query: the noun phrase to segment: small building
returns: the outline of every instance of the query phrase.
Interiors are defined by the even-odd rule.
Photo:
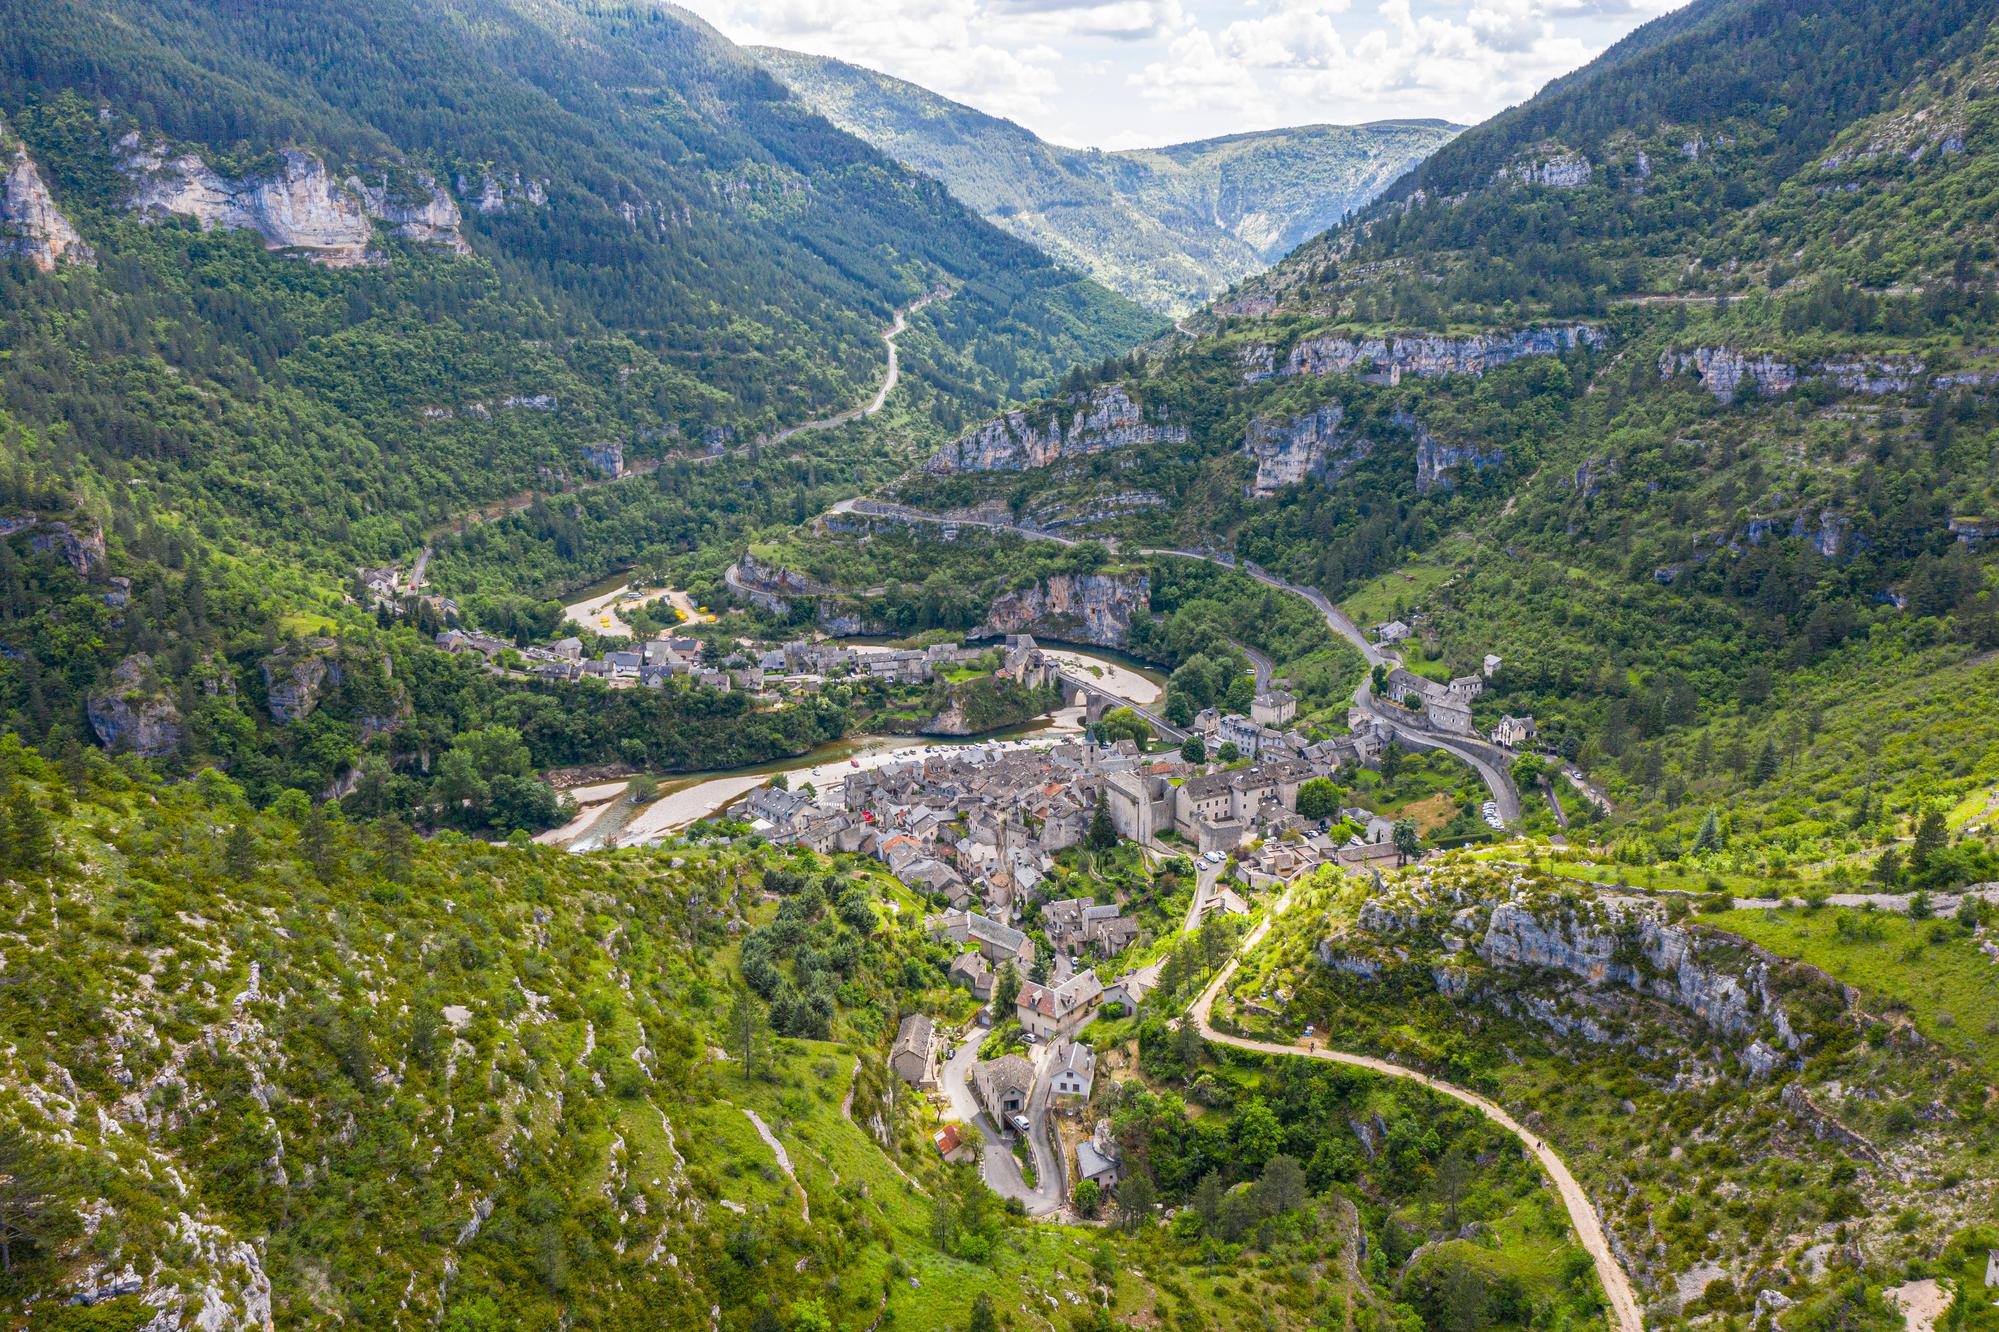
[[[892,1047],[890,1062],[897,1075],[913,1088],[927,1090],[935,1086],[936,1082],[932,1053],[934,1042],[934,1024],[926,1014],[911,1014],[903,1019]]]
[[[1011,1134],[1010,1116],[1026,1113],[1035,1074],[1031,1063],[1020,1055],[1008,1054],[997,1059],[975,1063],[968,1076],[969,1085],[977,1102],[1004,1134]]]
[[[1398,619],[1375,625],[1374,634],[1377,641],[1384,644],[1391,644],[1407,640],[1411,635],[1412,631],[1408,625]]]
[[[1503,716],[1490,735],[1494,743],[1510,749],[1517,749],[1533,743],[1537,737],[1536,721],[1530,716],[1524,717]]]
[[[1483,676],[1489,680],[1495,677],[1503,665],[1503,660],[1499,655],[1487,654],[1483,657],[1482,668]]]
[[[953,959],[947,973],[949,983],[966,986],[978,1000],[985,1001],[990,999],[994,982],[994,970],[982,953],[976,950],[959,953]]]
[[[940,1155],[945,1161],[953,1163],[969,1158],[970,1152],[966,1146],[959,1125],[952,1123],[945,1125],[932,1135],[933,1143]]]
[[[1117,1187],[1119,1167],[1119,1153],[1111,1134],[1108,1119],[1100,1119],[1091,1138],[1077,1146],[1077,1180],[1094,1182],[1102,1192],[1111,1192]]]
[[[1063,1042],[1053,1048],[1049,1070],[1049,1092],[1051,1099],[1061,1104],[1080,1106],[1088,1103],[1093,1090],[1096,1055],[1092,1048],[1072,1040]]]
[[[1260,726],[1275,727],[1287,725],[1296,717],[1297,703],[1294,696],[1284,690],[1274,690],[1254,696],[1252,701],[1251,718]]]
[[[1101,1001],[1103,988],[1093,971],[1083,971],[1058,987],[1051,987],[1031,982],[1023,983],[1016,1001],[1016,1014],[1024,1030],[1041,1039],[1051,1041],[1072,1036],[1094,1015]]]
[[[1425,703],[1425,715],[1437,729],[1454,734],[1471,735],[1475,733],[1472,714],[1468,705],[1452,695],[1432,696]]]

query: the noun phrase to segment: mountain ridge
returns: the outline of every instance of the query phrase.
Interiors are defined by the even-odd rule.
[[[842,61],[760,46],[752,52],[784,82],[828,117],[912,168],[943,180],[970,208],[1153,309],[1174,314],[1269,263],[1359,206],[1459,127],[1425,118],[1387,119],[1360,125],[1315,124],[1236,133],[1152,148],[1110,151],[1055,146],[1017,123],[954,102],[913,83]]]

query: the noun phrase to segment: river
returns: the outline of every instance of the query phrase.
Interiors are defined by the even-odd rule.
[[[661,780],[658,797],[640,809],[630,804],[620,783],[603,783],[575,793],[582,808],[569,824],[541,835],[537,840],[578,852],[655,842],[700,820],[717,815],[781,771],[796,789],[809,782],[822,797],[836,794],[847,775],[963,745],[1000,743],[1025,747],[1048,746],[1077,738],[1084,731],[1083,709],[1066,707],[1025,725],[971,738],[863,735],[849,736],[798,755],[751,767],[679,775]],[[1067,647],[1049,650],[1070,670],[1089,673],[1104,689],[1144,706],[1157,701],[1164,689],[1156,674],[1108,654]]]

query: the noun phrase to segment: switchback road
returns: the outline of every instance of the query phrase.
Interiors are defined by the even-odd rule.
[[[1288,892],[1244,940],[1231,960],[1189,1008],[1188,1016],[1205,1039],[1268,1055],[1314,1058],[1356,1067],[1420,1084],[1472,1107],[1521,1141],[1553,1180],[1580,1242],[1590,1255],[1608,1297],[1619,1332],[1643,1332],[1643,1319],[1631,1281],[1612,1253],[1599,1218],[1586,1193],[1558,1155],[1496,1102],[1413,1069],[1375,1057],[1326,1049],[1306,1049],[1224,1033],[1211,1026],[1211,1012],[1214,999],[1292,899]]]

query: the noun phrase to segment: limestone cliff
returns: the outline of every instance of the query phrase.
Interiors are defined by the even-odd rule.
[[[29,155],[25,146],[11,141],[4,119],[0,121],[0,165],[5,167],[5,176],[0,178],[0,256],[20,256],[42,271],[50,271],[59,264],[93,265],[94,254],[57,206],[35,162]]]
[[[991,603],[981,634],[991,636],[1024,633],[1047,638],[1111,647],[1125,646],[1133,618],[1146,610],[1149,602],[1149,578],[1143,573],[1120,574],[1057,574],[1001,595]]]
[[[1405,374],[1429,377],[1460,373],[1478,375],[1496,366],[1527,357],[1556,355],[1579,346],[1597,347],[1605,336],[1595,325],[1578,323],[1516,330],[1511,332],[1452,337],[1410,332],[1386,336],[1323,335],[1298,342],[1279,366],[1272,351],[1251,347],[1238,350],[1243,382],[1252,383],[1275,376],[1350,374],[1369,368],[1394,380]]]
[[[280,725],[289,725],[306,718],[317,708],[325,691],[342,683],[345,671],[333,639],[315,638],[269,656],[261,664],[270,715]]]
[[[106,686],[87,695],[86,714],[95,736],[107,751],[132,753],[143,758],[158,758],[176,753],[184,736],[180,713],[155,673],[151,656],[140,652],[120,660]]]
[[[1187,434],[1185,426],[1150,420],[1121,384],[1107,384],[1088,392],[1070,395],[1060,404],[1032,412],[1020,408],[990,420],[939,450],[925,467],[936,474],[1026,470],[1104,451],[1155,443],[1185,441]]]
[[[1256,474],[1247,491],[1253,497],[1268,498],[1281,488],[1311,479],[1337,480],[1372,453],[1374,445],[1368,438],[1343,432],[1344,408],[1336,402],[1296,418],[1258,417],[1250,423],[1241,452],[1256,462]]]
[[[1476,470],[1498,465],[1504,461],[1504,450],[1499,448],[1481,449],[1472,446],[1451,444],[1438,440],[1411,417],[1398,413],[1397,421],[1412,430],[1416,440],[1416,481],[1418,491],[1423,494],[1435,489],[1451,490],[1455,487],[1458,471],[1468,465]]]
[[[456,202],[425,173],[412,173],[407,184],[392,184],[386,172],[369,182],[353,175],[338,181],[317,155],[299,148],[284,149],[275,172],[232,179],[218,173],[196,152],[173,153],[163,141],[147,141],[134,131],[118,141],[118,167],[132,184],[126,205],[149,221],[177,215],[193,218],[204,228],[256,230],[269,249],[296,252],[328,266],[349,267],[380,260],[371,248],[376,223],[406,238],[463,255],[470,252],[459,230],[462,219]]]
[[[1661,355],[1660,374],[1662,379],[1688,372],[1721,403],[1731,403],[1746,392],[1761,396],[1773,396],[1795,389],[1799,376],[1795,366],[1765,353],[1752,355],[1729,347],[1699,347],[1686,351],[1669,351]]]

